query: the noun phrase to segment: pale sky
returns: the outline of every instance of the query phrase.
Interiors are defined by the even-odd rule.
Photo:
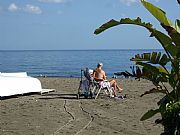
[[[157,28],[161,30],[159,24],[147,10],[140,4],[139,0],[0,0],[0,50],[70,50],[79,49],[77,50],[86,49],[161,49],[160,45],[154,38],[150,38],[147,30],[136,26],[124,25],[115,27],[108,30],[99,35],[94,35],[94,30],[104,23],[112,19],[121,20],[119,19],[127,17],[134,18],[141,17],[143,21],[150,22]],[[180,5],[178,5],[176,0],[148,0],[152,3],[158,6],[166,12],[169,19],[174,23],[176,19],[180,19]]]

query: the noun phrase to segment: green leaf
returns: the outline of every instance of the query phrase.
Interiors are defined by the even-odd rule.
[[[180,33],[180,20],[177,19],[175,23],[175,27],[176,31]]]
[[[177,59],[180,59],[180,46],[177,46]]]
[[[156,30],[153,30],[152,35],[160,42],[164,49],[170,53],[173,58],[176,58],[177,48],[177,47],[172,44],[172,39],[168,36],[161,32]]]
[[[156,67],[159,71],[160,73],[169,74],[169,71],[168,71],[161,67],[157,66]]]
[[[160,59],[161,55],[161,52],[159,52],[156,58],[156,62],[154,63],[158,63]]]
[[[142,3],[145,8],[156,18],[159,22],[164,24],[168,26],[172,26],[172,25],[166,16],[166,14],[163,10],[148,2],[144,0],[141,0]]]
[[[151,72],[150,76],[151,75],[159,73],[159,70],[156,68],[157,67],[150,64],[142,62],[137,61],[135,64],[143,67],[146,72],[146,73],[150,73]],[[150,77],[149,80],[151,79]]]
[[[165,66],[169,61],[169,59],[166,54],[163,54],[162,59],[161,56],[161,52],[157,53],[159,52],[154,52],[150,53],[145,53],[141,54],[141,57],[140,54],[135,55],[135,56],[136,57],[129,60],[134,61],[139,62],[137,61],[142,62],[146,62],[152,64],[159,64],[163,66]]]
[[[174,42],[175,46],[180,46],[180,33],[174,28],[173,27],[162,24],[160,25],[167,31],[169,36],[171,37],[173,42]]]
[[[150,64],[141,62],[137,61],[139,62],[136,62],[136,64],[141,66],[143,67],[142,70],[141,77],[148,80],[152,81],[155,86],[158,86],[159,84],[159,82],[167,82],[168,78],[169,72],[168,72],[163,68],[158,66],[154,66]]]
[[[111,19],[113,20],[111,20],[108,22],[104,24],[99,28],[95,30],[94,34],[98,34],[109,28],[116,26],[120,24],[118,21]]]
[[[122,19],[119,21],[114,20],[110,20],[110,21],[104,24],[97,29],[95,30],[94,34],[98,34],[112,27],[122,24],[129,24],[141,26],[147,29],[151,32],[151,36],[153,36],[160,42],[164,49],[168,51],[174,59],[176,56],[177,50],[176,46],[173,45],[173,42],[171,38],[165,34],[159,31],[152,27],[152,24],[148,23],[142,22],[140,18],[139,17],[136,19],[132,19],[128,18]]]
[[[142,20],[138,17],[137,19],[133,19],[127,18],[122,19],[119,21],[117,21],[113,19],[109,21],[106,23],[105,23],[99,27],[99,28],[95,30],[94,34],[99,34],[104,31],[112,27],[122,24],[130,24],[139,25],[147,28],[148,29],[152,29],[152,24],[143,22],[140,21]]]
[[[152,66],[151,64],[140,62],[136,62],[136,65],[139,65],[145,67],[150,70],[152,70],[152,72],[155,71],[153,72],[158,72],[158,68],[157,70],[156,66]]]
[[[152,52],[151,58],[151,62],[155,64],[156,64],[157,52]]]
[[[163,55],[159,62],[160,65],[165,66],[169,61],[169,59],[168,59],[166,54],[163,54]]]
[[[151,53],[144,53],[144,57],[142,57],[146,60],[150,61],[151,57]]]
[[[152,109],[150,110],[143,115],[140,120],[143,121],[148,119],[152,117],[156,114],[160,112],[159,109],[153,110]]]

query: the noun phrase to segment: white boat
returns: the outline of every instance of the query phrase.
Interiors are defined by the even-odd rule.
[[[43,89],[42,90],[41,82],[36,78],[28,76],[26,72],[19,72],[17,73],[0,73],[0,97],[10,96],[14,95],[23,94],[27,93],[38,92],[42,93]]]

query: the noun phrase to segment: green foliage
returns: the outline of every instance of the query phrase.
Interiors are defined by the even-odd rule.
[[[119,21],[117,21],[113,19],[106,23],[101,26],[99,27],[101,28],[96,29],[94,33],[94,34],[98,34],[109,28],[122,24],[132,24],[141,26],[146,28],[150,30],[151,28],[152,30],[152,24],[148,23],[142,22],[140,18],[139,17],[136,19],[132,19],[128,18],[122,19]]]
[[[175,27],[178,32],[180,33],[180,20],[177,19],[175,23]]]
[[[151,23],[142,22],[142,21],[139,17],[136,19],[125,18],[118,21],[113,19],[99,27],[99,28],[95,30],[94,34],[98,34],[112,27],[124,24],[128,24],[140,26],[146,28],[150,33],[150,37],[156,38],[165,50],[165,54],[161,54],[161,52],[157,52],[138,54],[133,58],[131,58],[131,61],[134,61],[136,65],[138,65],[141,69],[140,73],[140,77],[151,81],[156,87],[145,92],[141,96],[153,93],[163,93],[166,95],[158,102],[159,108],[155,110],[150,110],[142,116],[141,120],[145,120],[153,116],[158,113],[162,114],[161,115],[162,119],[155,122],[160,123],[164,126],[164,134],[170,135],[174,134],[175,135],[180,135],[180,20],[177,19],[174,25],[170,22],[166,16],[166,14],[163,10],[148,2],[144,0],[141,0],[142,5],[157,19],[162,27],[167,31],[167,35],[160,31],[155,29]],[[164,83],[169,83],[172,89],[167,89]],[[167,69],[168,63],[172,67]]]
[[[171,103],[167,103],[166,106],[166,110],[164,114],[163,115],[163,121],[162,125],[163,124],[165,128],[165,133],[171,135],[180,135],[180,102],[169,102]]]
[[[113,20],[113,19],[99,27],[99,28],[95,30],[94,34],[98,34],[110,28],[118,25],[127,24],[131,24],[141,26],[147,29],[151,32],[151,37],[155,37],[161,44],[164,48],[165,50],[169,50],[169,52],[172,57],[176,57],[176,53],[178,52],[178,47],[176,47],[173,43],[172,39],[168,36],[152,27],[152,25],[153,24],[149,23],[142,22],[140,18],[139,17],[136,19],[132,19],[128,18],[122,19],[119,21]]]
[[[143,5],[156,19],[161,23],[168,26],[171,26],[171,24],[167,17],[166,18],[166,13],[161,9],[152,4],[147,2],[143,0],[141,0],[141,1]]]
[[[140,61],[144,61],[148,63],[157,64],[162,65],[160,66],[165,66],[169,61],[169,59],[166,54],[163,54],[161,58],[161,52],[156,53],[158,52],[153,52],[151,53],[144,53],[141,55],[137,54],[139,55],[135,55],[135,58],[131,58],[131,61],[137,61],[135,62]]]

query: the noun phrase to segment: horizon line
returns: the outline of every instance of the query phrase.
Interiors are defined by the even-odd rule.
[[[1,51],[104,51],[108,50],[106,51],[110,50],[114,51],[113,50],[115,51],[116,50],[164,50],[159,48],[157,49],[148,49],[150,48],[146,49],[148,48],[144,49],[140,48],[141,49],[16,49],[18,50],[14,49],[10,49],[0,50]]]

